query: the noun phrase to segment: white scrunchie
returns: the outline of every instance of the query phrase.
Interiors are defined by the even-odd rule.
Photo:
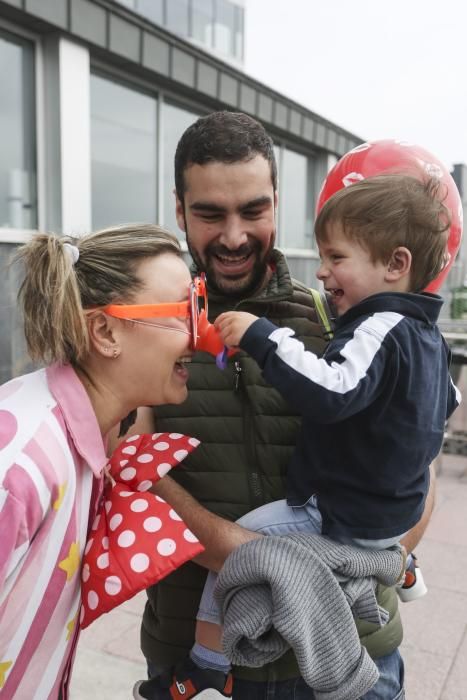
[[[75,245],[68,243],[64,243],[63,246],[67,253],[69,255],[73,265],[74,265],[78,262],[80,253],[79,254],[79,250]]]

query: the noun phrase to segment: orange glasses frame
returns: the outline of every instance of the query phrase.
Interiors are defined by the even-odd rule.
[[[125,305],[113,304],[102,307],[103,311],[111,316],[126,320],[145,318],[164,318],[177,317],[190,318],[191,322],[191,346],[195,350],[198,338],[198,321],[200,313],[204,309],[207,315],[208,304],[205,277],[205,272],[200,276],[195,277],[189,287],[189,298],[187,301],[171,303]]]

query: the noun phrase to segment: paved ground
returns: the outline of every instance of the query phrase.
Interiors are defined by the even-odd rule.
[[[467,700],[467,457],[444,456],[439,477],[436,509],[424,538],[417,551],[429,591],[424,598],[400,606],[404,622],[405,637],[402,650],[406,665],[406,682],[407,700]],[[72,685],[71,700],[130,700],[132,683],[145,675],[145,665],[139,650],[139,624],[145,596],[141,594],[116,610],[102,617],[81,634]]]

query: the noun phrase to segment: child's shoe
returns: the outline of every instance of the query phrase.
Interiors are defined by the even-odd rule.
[[[396,589],[400,599],[403,602],[409,602],[423,596],[427,593],[427,588],[425,584],[421,570],[417,563],[417,559],[414,554],[408,555],[405,577],[403,584]]]
[[[230,673],[226,674],[222,672],[199,667],[188,657],[169,673],[144,681],[138,681],[133,690],[133,696],[135,700],[188,700],[196,698],[198,700],[231,700],[232,688],[232,677]]]

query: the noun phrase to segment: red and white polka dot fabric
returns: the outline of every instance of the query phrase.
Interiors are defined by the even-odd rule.
[[[182,564],[202,552],[204,548],[169,504],[147,490],[199,445],[199,440],[176,433],[158,433],[132,436],[120,444],[111,457],[102,502],[91,529],[83,560],[82,575],[82,603],[80,625],[85,628],[102,614],[109,611],[142,590],[162,579]]]

